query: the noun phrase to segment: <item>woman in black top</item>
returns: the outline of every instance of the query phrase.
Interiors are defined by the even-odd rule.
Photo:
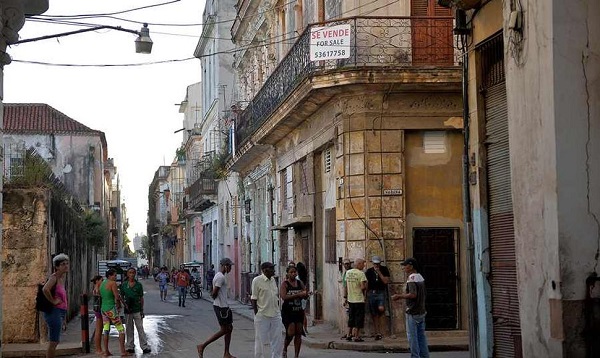
[[[308,293],[303,283],[296,278],[297,274],[296,268],[292,266],[288,266],[286,270],[286,280],[282,282],[280,289],[280,296],[283,300],[282,311],[282,320],[286,330],[286,337],[284,345],[283,356],[285,358],[287,357],[287,349],[292,340],[294,340],[295,358],[299,357],[301,342],[301,336],[303,329],[304,312],[301,300],[307,297]]]

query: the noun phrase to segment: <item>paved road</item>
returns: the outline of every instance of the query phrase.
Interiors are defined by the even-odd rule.
[[[149,339],[154,356],[169,358],[190,358],[197,357],[196,348],[197,344],[211,335],[217,330],[218,326],[211,304],[203,299],[195,300],[188,297],[185,308],[178,306],[176,293],[170,289],[168,302],[160,302],[157,286],[152,280],[146,280],[142,282],[146,291],[145,301],[146,301],[144,326]],[[231,351],[237,358],[253,358],[254,331],[252,322],[247,318],[234,314],[234,329],[231,346]],[[370,357],[394,357],[405,358],[411,355],[396,353],[376,353],[314,349],[302,346],[301,357],[307,358],[328,357],[337,358]],[[204,356],[208,358],[218,358],[223,356],[223,343],[221,339],[206,348]],[[465,358],[469,356],[467,352],[435,352],[430,355],[434,358]],[[111,353],[119,354],[116,331],[112,330],[110,340]],[[138,351],[136,355],[142,357],[141,350],[136,343]],[[293,356],[293,348],[290,346],[289,355]],[[77,357],[90,357],[94,354],[88,354]]]

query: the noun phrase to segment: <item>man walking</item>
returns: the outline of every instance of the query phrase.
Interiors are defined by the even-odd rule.
[[[365,274],[368,282],[368,306],[373,322],[375,336],[375,340],[381,340],[383,337],[383,332],[385,316],[385,296],[387,293],[387,286],[390,280],[390,274],[387,267],[381,265],[381,258],[378,256],[373,256],[371,261],[373,266],[367,270]]]
[[[185,307],[185,302],[187,293],[187,289],[190,284],[190,276],[184,269],[183,264],[179,270],[175,277],[178,293],[179,307]]]
[[[365,260],[361,258],[355,260],[355,267],[346,272],[346,288],[344,294],[345,303],[347,302],[349,306],[348,328],[351,329],[351,335],[346,338],[347,341],[361,342],[365,341],[360,337],[360,330],[364,327],[365,307],[365,293],[367,289],[367,280],[363,270],[365,266]]]
[[[143,326],[144,311],[143,313],[144,301],[144,293],[142,284],[136,279],[136,270],[130,267],[127,271],[127,280],[120,285],[120,291],[125,303],[125,316],[126,350],[130,353],[135,353],[134,332],[134,323],[138,333],[138,337],[141,348],[144,354],[151,353]]]
[[[229,351],[233,325],[232,311],[229,307],[227,299],[227,295],[229,287],[228,280],[228,275],[234,262],[228,258],[224,258],[220,260],[220,270],[215,275],[213,282],[213,289],[210,296],[214,299],[213,306],[218,322],[220,326],[220,330],[203,343],[197,346],[197,349],[199,358],[203,358],[203,354],[206,347],[211,343],[224,336],[224,351],[223,358],[235,358]]]
[[[405,293],[396,294],[392,296],[393,300],[406,299],[406,328],[411,354],[411,358],[428,358],[429,354],[427,341],[425,333],[425,318],[426,314],[425,305],[426,291],[424,279],[417,271],[417,261],[413,258],[407,258],[401,263],[407,276],[407,280]]]
[[[281,358],[283,353],[283,325],[280,311],[278,294],[279,290],[274,278],[274,265],[270,262],[265,262],[261,264],[262,275],[255,277],[252,282],[251,295],[252,306],[255,314],[254,320],[255,332],[255,358],[265,358],[264,349],[266,345],[270,345],[271,358]]]
[[[160,273],[159,273],[155,276],[155,280],[158,281],[159,285],[160,295],[161,301],[166,301],[167,299],[167,293],[169,278],[169,274],[166,266],[163,266]]]

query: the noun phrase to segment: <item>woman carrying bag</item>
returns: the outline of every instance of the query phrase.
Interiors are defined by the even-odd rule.
[[[46,354],[47,358],[55,358],[56,348],[60,341],[60,337],[63,326],[66,324],[66,315],[68,307],[67,300],[67,295],[65,287],[65,279],[69,269],[69,257],[62,253],[57,255],[53,259],[54,272],[50,277],[45,284],[42,290],[44,295],[48,301],[52,303],[53,307],[51,311],[42,313],[46,322],[48,327],[48,339],[49,341]]]

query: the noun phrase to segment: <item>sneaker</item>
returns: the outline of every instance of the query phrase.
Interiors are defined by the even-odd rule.
[[[375,337],[375,340],[382,340],[383,336],[381,334],[377,334]]]
[[[135,349],[127,349],[126,351],[129,353],[135,353]]]
[[[347,336],[345,339],[347,340],[345,341],[349,341],[349,342],[353,340],[352,336]]]
[[[147,349],[143,349],[143,354],[147,354],[151,353],[151,349],[149,348],[145,348]]]

